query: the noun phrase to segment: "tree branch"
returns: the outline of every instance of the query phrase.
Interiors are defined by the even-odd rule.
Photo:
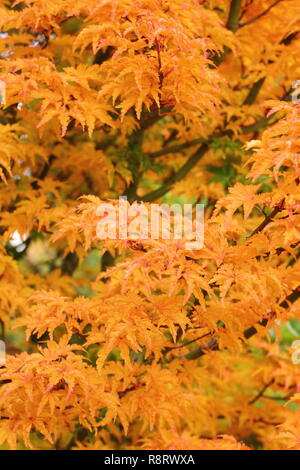
[[[236,32],[239,26],[239,17],[242,4],[242,0],[232,0],[231,2],[228,19],[226,25],[227,29],[231,30],[232,32]],[[228,46],[225,46],[222,53],[213,60],[215,66],[219,66],[227,55],[231,50]]]
[[[201,346],[195,349],[183,357],[190,360],[199,358],[211,350],[218,350],[219,348],[218,343],[216,339],[212,339],[207,346]],[[300,298],[300,286],[299,286],[291,292],[286,298],[285,300],[280,303],[280,306],[284,308],[288,308],[289,303],[293,303]],[[249,339],[256,334],[257,334],[258,330],[253,326],[243,331],[243,335],[245,339]],[[259,324],[263,326],[267,326],[269,320],[265,318]],[[264,393],[264,389],[262,393]]]
[[[283,0],[275,0],[268,8],[256,16],[244,22],[240,23],[239,23],[238,27],[243,27],[253,23],[254,22],[264,16],[279,3]]]
[[[161,197],[168,192],[171,186],[185,177],[204,155],[207,151],[209,147],[208,142],[202,144],[198,150],[192,155],[182,167],[163,184],[160,188],[149,193],[142,197],[139,197],[138,200],[146,202],[150,202]]]
[[[180,180],[197,164],[201,157],[205,154],[209,147],[209,145],[214,138],[219,137],[232,136],[232,131],[229,130],[210,135],[207,140],[203,142],[202,146],[195,152],[176,174],[171,177],[167,182],[158,189],[149,193],[137,199],[142,201],[150,202],[164,195],[174,183]],[[272,116],[262,118],[254,123],[241,128],[241,133],[244,134],[252,133],[260,130],[266,126],[275,115],[270,115]],[[257,96],[264,82],[263,78],[256,82],[250,91],[244,103],[245,104],[252,104]],[[154,154],[156,157],[165,154],[161,152],[167,153],[174,152],[174,146],[160,151]],[[290,94],[290,90],[280,99],[287,100]],[[186,146],[185,148],[191,147],[195,141],[189,142],[191,143],[181,144]],[[178,149],[179,146],[175,147]]]
[[[242,0],[232,0],[231,2],[229,16],[227,22],[227,28],[233,32],[236,32],[239,26],[239,17],[242,4]]]
[[[175,346],[171,347],[167,347],[165,348],[166,352],[168,352],[172,350],[180,349],[185,347],[212,334],[213,333],[209,332],[192,340],[182,344]]]
[[[247,96],[243,104],[246,105],[252,105],[255,101],[265,81],[266,77],[263,77],[254,83]]]
[[[224,137],[224,132],[220,132],[213,134],[207,138],[199,138],[180,144],[167,147],[155,152],[150,153],[146,153],[149,158],[156,158],[171,153],[178,153],[184,150],[202,143],[206,143],[216,138]]]
[[[268,383],[264,385],[264,386],[254,398],[247,403],[250,405],[254,404],[261,396],[262,396],[269,386],[273,384],[275,380],[272,378]]]
[[[273,210],[270,215],[265,217],[265,218],[261,223],[247,238],[249,238],[260,232],[274,219],[276,215],[284,209],[284,200],[282,200]]]
[[[240,20],[244,17],[247,12],[248,8],[250,7],[254,0],[246,0],[245,6],[242,8],[240,16]]]
[[[198,138],[182,144],[175,145],[168,147],[165,148],[155,152],[149,153],[146,155],[150,158],[156,158],[171,153],[178,153],[181,151],[202,143],[206,143],[206,139],[202,138]]]
[[[184,357],[189,360],[193,360],[199,358],[207,353],[207,351],[209,351],[218,350],[219,348],[218,343],[216,339],[212,339],[208,344],[207,346],[200,346],[187,354]]]

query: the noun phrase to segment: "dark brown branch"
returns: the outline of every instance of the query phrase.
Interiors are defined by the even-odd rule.
[[[166,347],[165,350],[166,352],[170,352],[169,351],[183,348],[206,337],[212,334],[213,333],[209,332],[192,340],[182,344],[176,346],[170,347]]]
[[[118,392],[120,398],[122,398],[128,393],[132,391],[134,391],[141,388],[145,386],[144,382],[143,384],[140,383],[136,384],[128,388],[121,392]]]
[[[219,133],[212,134],[208,139],[206,138],[199,138],[180,144],[167,147],[155,152],[150,153],[146,153],[148,157],[153,159],[170,153],[177,153],[181,152],[181,151],[192,147],[202,143],[207,143],[209,139],[210,140],[217,138],[224,137],[224,132],[217,132]]]
[[[52,164],[56,158],[52,153],[49,157],[48,161],[44,166],[39,176],[40,181],[41,180],[44,180],[46,177],[50,169]]]
[[[164,148],[158,151],[150,153],[147,154],[148,157],[153,159],[170,153],[177,153],[194,146],[199,144],[202,143],[206,142],[206,139],[202,138],[198,138],[200,139],[195,139],[185,143],[171,146],[169,147]]]
[[[268,8],[256,16],[244,22],[240,23],[239,23],[238,27],[240,28],[248,25],[251,24],[257,20],[264,16],[279,3],[283,0],[275,0]]]
[[[248,237],[249,238],[260,232],[271,222],[272,222],[276,215],[284,209],[284,200],[282,200],[273,210],[270,215],[265,217],[265,218],[261,223]]]
[[[288,308],[289,304],[289,303],[293,303],[300,298],[300,286],[299,286],[293,290],[286,298],[287,299],[283,300],[280,304],[280,307],[284,308]],[[248,339],[255,335],[258,332],[256,328],[253,326],[244,331],[244,335],[245,339]],[[265,318],[259,323],[263,326],[267,326],[269,320]]]
[[[207,346],[200,346],[187,354],[184,357],[189,360],[191,360],[199,358],[205,354],[209,351],[218,350],[219,348],[218,343],[216,339],[212,339],[208,344]]]
[[[268,383],[264,385],[264,386],[254,398],[247,403],[250,405],[251,405],[255,403],[262,396],[269,386],[271,386],[274,382],[275,381],[273,377]]]
[[[282,44],[288,46],[298,37],[299,31],[295,31],[287,36],[281,40],[280,44]]]
[[[257,329],[253,326],[244,331],[243,335],[245,339],[249,339],[257,333]],[[262,326],[266,326],[268,322],[268,320],[267,319],[263,319],[259,324]]]
[[[293,303],[297,301],[300,297],[300,286],[297,286],[286,298],[285,300],[281,302],[280,306],[284,308],[288,308],[289,304],[289,303]]]
[[[154,111],[149,112],[144,114],[143,117],[140,122],[140,128],[141,130],[145,130],[152,126],[154,124],[165,116],[172,112],[173,108],[173,106],[168,106],[164,108],[160,108]]]
[[[245,5],[241,11],[240,20],[244,17],[247,12],[249,7],[250,7],[254,0],[246,0],[246,4]]]
[[[113,54],[114,50],[114,47],[110,46],[108,46],[104,52],[103,49],[99,49],[95,55],[93,63],[96,64],[100,65],[106,61],[110,59]]]
[[[192,351],[183,357],[189,359],[196,359],[202,356],[211,350],[218,350],[218,343],[216,339],[214,339],[206,346],[201,346]],[[300,298],[300,286],[299,286],[291,292],[286,298],[285,300],[280,303],[280,307],[284,308],[288,308],[289,303],[293,303]],[[253,326],[243,331],[243,335],[245,339],[249,339],[256,334],[257,334],[258,330]],[[260,325],[265,327],[268,323],[268,319],[264,318],[260,323]]]

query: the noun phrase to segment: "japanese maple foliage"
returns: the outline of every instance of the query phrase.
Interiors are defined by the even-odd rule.
[[[295,82],[300,78],[300,0],[36,0],[0,0],[0,77],[6,88],[0,111],[0,240],[0,307],[1,337],[7,348],[6,363],[0,368],[0,444],[2,449],[178,449],[300,449],[300,366],[292,358],[292,340],[300,337],[300,243],[300,109]],[[101,240],[97,235],[97,208],[102,201],[116,202],[122,194],[130,201],[196,203],[205,204],[205,239],[203,249],[191,250],[174,240]]]

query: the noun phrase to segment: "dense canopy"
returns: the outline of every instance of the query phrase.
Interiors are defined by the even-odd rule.
[[[300,339],[300,76],[300,0],[0,0],[0,78],[2,85],[0,116],[0,315],[1,337],[6,347],[6,361],[0,369],[0,449],[169,449],[300,449],[300,384],[299,345],[293,341]],[[189,250],[177,240],[102,240],[97,236],[98,208],[102,201],[117,203],[119,196],[126,196],[129,202],[205,205],[205,239],[202,249]]]

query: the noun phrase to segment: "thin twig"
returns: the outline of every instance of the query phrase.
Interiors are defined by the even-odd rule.
[[[264,385],[264,386],[254,398],[247,403],[250,405],[251,405],[255,403],[261,396],[262,398],[262,396],[269,386],[273,384],[275,380],[273,377],[268,383]]]
[[[161,150],[155,152],[149,153],[146,155],[151,159],[166,155],[170,153],[177,153],[196,145],[206,142],[206,139],[202,138],[198,138],[200,139],[195,139],[182,144],[175,145],[161,149]]]
[[[208,336],[212,334],[213,333],[209,332],[205,334],[187,342],[173,347],[167,347],[164,349],[168,352],[172,350],[180,349],[185,347],[191,344]]]
[[[152,159],[155,158],[171,153],[178,153],[184,150],[202,143],[206,143],[208,139],[206,138],[198,138],[184,143],[167,147],[155,152],[149,153],[147,153],[147,156]],[[224,136],[224,132],[217,132],[219,133],[212,134],[209,138],[209,140],[222,137]]]
[[[273,210],[270,215],[265,217],[265,218],[259,226],[253,231],[251,233],[247,238],[249,238],[253,236],[258,233],[262,232],[263,229],[274,219],[276,215],[284,209],[284,200],[282,200]]]
[[[248,8],[250,7],[254,0],[247,0],[245,5],[243,9],[241,11],[240,20],[244,17],[247,12]]]
[[[279,3],[283,0],[275,0],[268,8],[256,16],[244,22],[238,24],[239,28],[246,26],[253,23],[254,22],[258,19],[264,16]]]

